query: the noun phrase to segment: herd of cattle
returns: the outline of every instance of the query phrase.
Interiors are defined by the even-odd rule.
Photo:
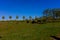
[[[37,23],[38,24],[42,24],[46,22],[46,20],[40,20],[34,21],[36,20],[32,20],[31,23],[33,24]],[[29,21],[26,22],[29,23]]]

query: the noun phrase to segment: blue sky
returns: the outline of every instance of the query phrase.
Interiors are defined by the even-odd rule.
[[[22,16],[26,16],[28,19],[28,16],[32,16],[32,17],[36,16],[40,17],[38,16],[42,16],[42,13],[45,9],[50,8],[60,8],[60,0],[0,0],[0,20],[2,16],[5,16],[6,17],[6,21],[10,15],[11,16],[14,17],[11,19],[15,19],[16,14],[17,15],[21,18],[18,19],[22,19]]]

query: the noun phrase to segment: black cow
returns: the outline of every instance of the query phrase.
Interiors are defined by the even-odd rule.
[[[37,23],[40,24],[41,24],[41,20],[37,20]]]
[[[33,20],[32,23],[32,24],[36,23],[38,24],[42,24],[44,23],[40,20],[36,20],[38,21]]]
[[[43,24],[43,21],[41,20],[37,20],[38,25],[39,24]]]
[[[26,22],[29,23],[29,21]]]
[[[37,22],[33,20],[32,23],[32,24],[37,23]]]

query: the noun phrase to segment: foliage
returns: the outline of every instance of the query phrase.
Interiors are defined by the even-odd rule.
[[[16,19],[19,19],[19,16],[16,16]]]
[[[32,18],[32,16],[29,16],[28,20],[31,21],[32,21],[32,19],[36,21],[39,20],[44,21],[42,20],[46,20],[46,22],[51,21],[49,22],[56,21],[60,20],[60,9],[56,8],[52,9],[47,8],[49,9],[45,9],[43,12],[43,16],[39,17],[35,16],[35,18]],[[24,16],[22,17],[24,21],[25,20],[28,19]],[[5,19],[5,16],[2,16],[2,19]],[[9,19],[12,19],[12,16],[9,16]],[[16,16],[16,19],[19,19],[19,16]]]
[[[22,20],[25,20],[25,16],[21,17],[24,19]]]
[[[29,20],[32,20],[32,16],[29,16]]]
[[[5,19],[5,16],[2,16],[2,19]]]
[[[12,16],[9,16],[9,19],[12,19]]]

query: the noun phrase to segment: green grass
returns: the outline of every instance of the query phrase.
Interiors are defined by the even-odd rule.
[[[2,36],[1,40],[52,40],[50,36],[52,35],[57,36],[57,34],[60,34],[60,23],[54,23],[40,24],[34,24],[20,23],[18,24],[5,22],[0,22],[0,36]]]

